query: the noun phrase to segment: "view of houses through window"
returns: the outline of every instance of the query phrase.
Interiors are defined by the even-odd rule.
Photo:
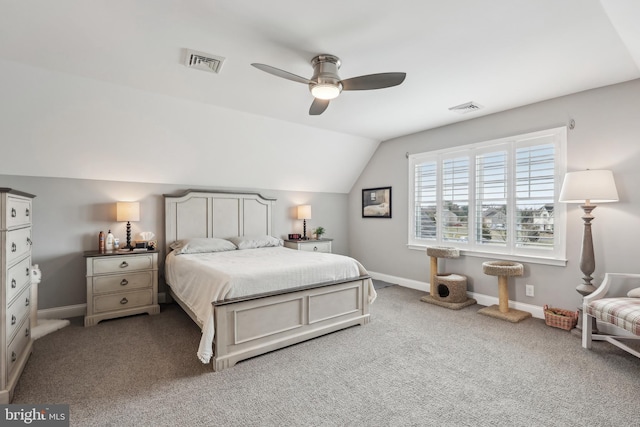
[[[427,246],[440,244],[472,250],[516,254],[530,254],[534,252],[542,252],[544,256],[559,256],[564,249],[558,234],[558,227],[555,219],[557,194],[561,183],[556,179],[564,173],[564,153],[566,142],[566,131],[564,127],[547,131],[434,152],[410,155],[410,244]]]

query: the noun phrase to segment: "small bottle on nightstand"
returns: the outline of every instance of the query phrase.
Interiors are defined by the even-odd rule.
[[[107,251],[111,251],[114,250],[114,236],[109,229],[107,236],[106,237],[106,249]]]

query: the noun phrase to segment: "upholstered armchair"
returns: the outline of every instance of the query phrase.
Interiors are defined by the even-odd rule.
[[[640,346],[630,347],[626,341],[631,340],[640,340],[640,274],[606,273],[602,284],[592,293],[584,297],[583,302],[582,331],[582,344],[584,348],[590,349],[593,341],[606,341],[640,358]],[[597,331],[593,330],[594,319],[598,320]]]

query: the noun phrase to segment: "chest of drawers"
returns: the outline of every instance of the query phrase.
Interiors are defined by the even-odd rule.
[[[7,188],[0,188],[0,267],[2,271],[0,281],[0,404],[6,404],[11,401],[14,389],[32,351],[32,342],[30,330],[31,270],[31,260],[32,242],[31,238],[32,220],[32,205],[33,195]]]
[[[157,251],[135,252],[109,252],[103,253],[95,251],[85,252],[86,264],[87,312],[85,319],[85,326],[93,326],[102,320],[143,313],[156,314],[161,312],[157,300],[158,272],[157,259],[158,255]]]

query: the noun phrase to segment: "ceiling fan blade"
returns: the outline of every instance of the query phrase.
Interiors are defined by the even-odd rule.
[[[256,63],[252,63],[251,65],[263,71],[273,75],[293,81],[306,84],[312,83],[309,79],[299,76],[277,68],[264,64]]]
[[[367,75],[352,78],[341,81],[344,90],[365,90],[378,89],[396,86],[402,83],[405,79],[407,73],[394,72],[389,73],[383,73]]]
[[[319,115],[323,113],[327,108],[330,102],[330,100],[326,100],[315,98],[311,105],[309,112],[309,115]]]

